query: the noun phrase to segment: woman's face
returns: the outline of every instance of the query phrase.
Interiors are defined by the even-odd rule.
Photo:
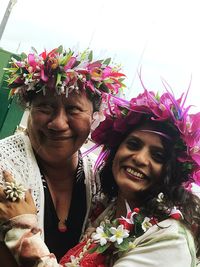
[[[161,178],[162,169],[165,161],[166,160],[164,148],[162,144],[161,138],[158,134],[146,131],[145,132],[145,127],[132,131],[127,137],[121,144],[118,149],[114,158],[113,163],[112,169],[115,180],[119,188],[119,192],[127,199],[134,199],[134,192],[142,191],[147,189],[154,184],[158,183]]]
[[[45,95],[39,95],[35,97],[31,105],[28,123],[28,131],[31,142],[34,149],[41,159],[50,162],[62,161],[68,159],[80,148],[87,138],[90,131],[93,111],[93,107],[91,102],[84,93],[71,92],[68,97],[55,95],[52,93],[48,93]]]

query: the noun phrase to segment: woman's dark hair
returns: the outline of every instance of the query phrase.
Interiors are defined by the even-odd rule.
[[[188,181],[188,176],[189,174],[187,170],[183,169],[183,164],[177,160],[177,152],[176,145],[180,140],[179,134],[174,126],[166,122],[161,122],[151,121],[149,124],[149,117],[143,116],[138,125],[130,127],[126,133],[121,135],[120,142],[116,146],[111,149],[109,156],[104,165],[101,166],[100,171],[100,176],[103,192],[111,199],[117,196],[118,192],[118,187],[114,179],[112,171],[112,166],[115,155],[121,143],[133,130],[138,128],[144,124],[148,123],[149,126],[155,130],[163,133],[171,137],[170,140],[161,136],[164,147],[168,153],[167,158],[162,171],[162,178],[156,186],[155,185],[148,189],[137,193],[137,199],[142,200],[141,205],[146,216],[152,217],[150,216],[162,217],[166,212],[166,207],[171,209],[176,205],[181,211],[184,218],[183,222],[194,235],[198,249],[197,254],[199,257],[200,253],[200,199],[192,193],[185,189],[183,185],[184,182]],[[163,210],[157,200],[158,195],[161,191],[164,195]]]

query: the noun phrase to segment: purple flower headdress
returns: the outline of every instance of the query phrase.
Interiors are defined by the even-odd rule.
[[[190,107],[184,107],[185,99],[183,96],[176,100],[173,94],[168,91],[161,95],[161,96],[145,89],[143,93],[134,98],[129,101],[113,96],[108,96],[109,107],[105,113],[106,118],[93,132],[91,136],[94,142],[98,145],[103,145],[103,149],[98,158],[96,164],[96,168],[108,157],[110,150],[120,144],[122,136],[126,134],[129,129],[130,129],[139,122],[142,116],[148,117],[150,120],[161,121],[174,129],[178,136],[175,146],[177,159],[180,163],[188,178],[185,185],[186,186],[193,182],[200,185],[200,112],[196,114],[189,114],[188,112]]]
[[[10,68],[4,68],[8,74],[8,85],[10,89],[10,97],[14,94],[19,94],[26,95],[29,91],[33,91],[37,93],[41,91],[45,94],[46,90],[54,90],[58,94],[64,94],[67,96],[73,90],[86,90],[93,94],[97,94],[101,95],[102,91],[113,94],[117,94],[121,88],[126,87],[123,83],[125,76],[124,74],[119,72],[120,70],[119,66],[110,66],[111,59],[109,58],[102,60],[93,61],[93,55],[92,51],[87,50],[81,53],[76,53],[69,49],[68,51],[64,50],[62,46],[60,46],[47,53],[46,50],[39,55],[36,50],[27,55],[23,53],[21,54],[20,59],[12,58],[11,57]]]

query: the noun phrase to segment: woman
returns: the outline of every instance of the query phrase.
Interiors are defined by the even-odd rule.
[[[110,203],[94,221],[90,215],[91,226],[86,233],[83,241],[67,252],[60,262],[61,266],[74,267],[112,266],[117,267],[129,266],[144,267],[152,266],[157,267],[163,266],[182,267],[197,266],[196,256],[199,257],[200,234],[200,215],[199,198],[191,192],[193,182],[199,183],[200,165],[198,147],[200,138],[199,127],[200,113],[189,115],[188,109],[183,107],[184,99],[176,99],[169,93],[165,93],[161,97],[145,90],[145,92],[129,102],[115,97],[110,104],[110,110],[105,119],[93,133],[91,138],[100,145],[104,144],[104,148],[95,166],[99,168],[102,185],[102,192],[110,199]],[[27,219],[27,215],[23,215],[13,219],[5,225],[5,237],[16,245],[25,243],[30,239],[21,234],[14,240],[11,235],[21,229],[20,223]],[[39,240],[32,231],[31,238],[33,242],[29,242],[32,248],[40,247],[40,253],[35,253],[35,266],[45,266],[43,259],[48,258],[50,266],[58,266],[54,258]],[[13,252],[25,260],[34,258],[31,249],[24,257],[23,250],[13,249]],[[24,208],[30,202],[28,197],[26,203],[14,203]],[[29,223],[29,233],[34,226]],[[2,188],[0,196],[5,198]]]
[[[17,182],[12,188],[15,192],[19,189],[20,193],[13,196],[6,194],[11,201],[19,200],[24,194],[24,188],[19,183],[31,190],[37,209],[37,215],[40,227],[44,233],[45,242],[58,259],[63,256],[64,252],[75,245],[79,240],[81,234],[84,230],[91,207],[91,200],[99,185],[93,176],[91,159],[87,157],[82,158],[80,149],[88,137],[93,121],[93,116],[99,109],[104,92],[109,92],[115,94],[123,87],[122,81],[124,75],[118,72],[118,67],[110,65],[110,59],[92,61],[92,52],[86,51],[77,54],[71,50],[67,51],[60,47],[48,53],[44,51],[39,55],[35,52],[28,55],[22,55],[20,60],[12,59],[11,68],[6,70],[9,74],[8,83],[11,90],[10,95],[17,94],[22,104],[29,108],[30,112],[27,129],[25,133],[16,134],[0,141],[0,155],[1,169],[10,172]],[[77,221],[77,212],[80,216]],[[61,244],[58,248],[55,244]],[[10,187],[7,185],[8,192]],[[1,182],[3,177],[1,173]]]
[[[200,122],[200,113],[189,115],[188,108],[182,107],[185,100],[181,98],[176,101],[172,94],[166,93],[159,97],[153,93],[146,91],[129,102],[116,100],[107,117],[92,134],[93,140],[100,145],[104,144],[104,149],[97,162],[101,169],[100,173],[103,192],[113,201],[110,205],[97,219],[95,223],[102,222],[93,232],[88,239],[69,251],[59,262],[65,266],[113,266],[117,267],[130,266],[138,267],[145,266],[167,266],[182,267],[197,266],[196,256],[200,257],[200,199],[191,192],[192,182],[200,183],[200,165],[199,148],[200,134],[199,130]]]

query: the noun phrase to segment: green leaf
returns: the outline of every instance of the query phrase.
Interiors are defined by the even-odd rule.
[[[33,47],[31,47],[31,50],[36,54],[38,54],[37,50]],[[20,55],[24,54],[26,53],[23,53]],[[26,55],[26,57],[27,57],[27,56]]]
[[[65,66],[71,57],[72,56],[68,54],[66,55],[62,58],[61,58],[59,63],[60,63],[61,66]]]
[[[23,61],[27,58],[27,54],[23,52],[20,54],[20,60]],[[17,60],[17,59],[16,58],[16,60]]]
[[[58,73],[57,75],[56,86],[60,83],[61,79],[61,73]]]
[[[102,252],[106,251],[106,249],[112,244],[108,243],[103,246],[101,246],[99,245],[96,251],[99,253],[104,253]]]
[[[103,63],[103,64],[108,65],[110,64],[111,60],[111,58],[108,58],[104,60]]]
[[[61,45],[57,48],[57,52],[60,54],[62,54],[63,50],[63,46]]]
[[[80,56],[81,56],[81,61],[84,61],[86,59],[86,55],[88,58],[88,49],[87,49],[83,51]]]
[[[99,246],[100,245],[98,245],[94,247],[89,250],[88,253],[91,254],[97,251],[97,250]]]
[[[11,68],[3,68],[3,70],[10,72],[15,72],[19,69],[15,67]]]
[[[129,242],[132,240],[129,238],[125,238],[121,244],[119,244],[115,243],[115,247],[118,248],[119,251],[124,251],[128,250],[129,246]]]
[[[155,97],[159,102],[160,98],[159,93],[157,92]]]
[[[91,62],[93,58],[93,51],[91,50],[88,56],[89,63],[90,62]]]
[[[12,84],[19,76],[17,75],[13,75],[13,77],[11,77],[8,81],[8,85]]]

